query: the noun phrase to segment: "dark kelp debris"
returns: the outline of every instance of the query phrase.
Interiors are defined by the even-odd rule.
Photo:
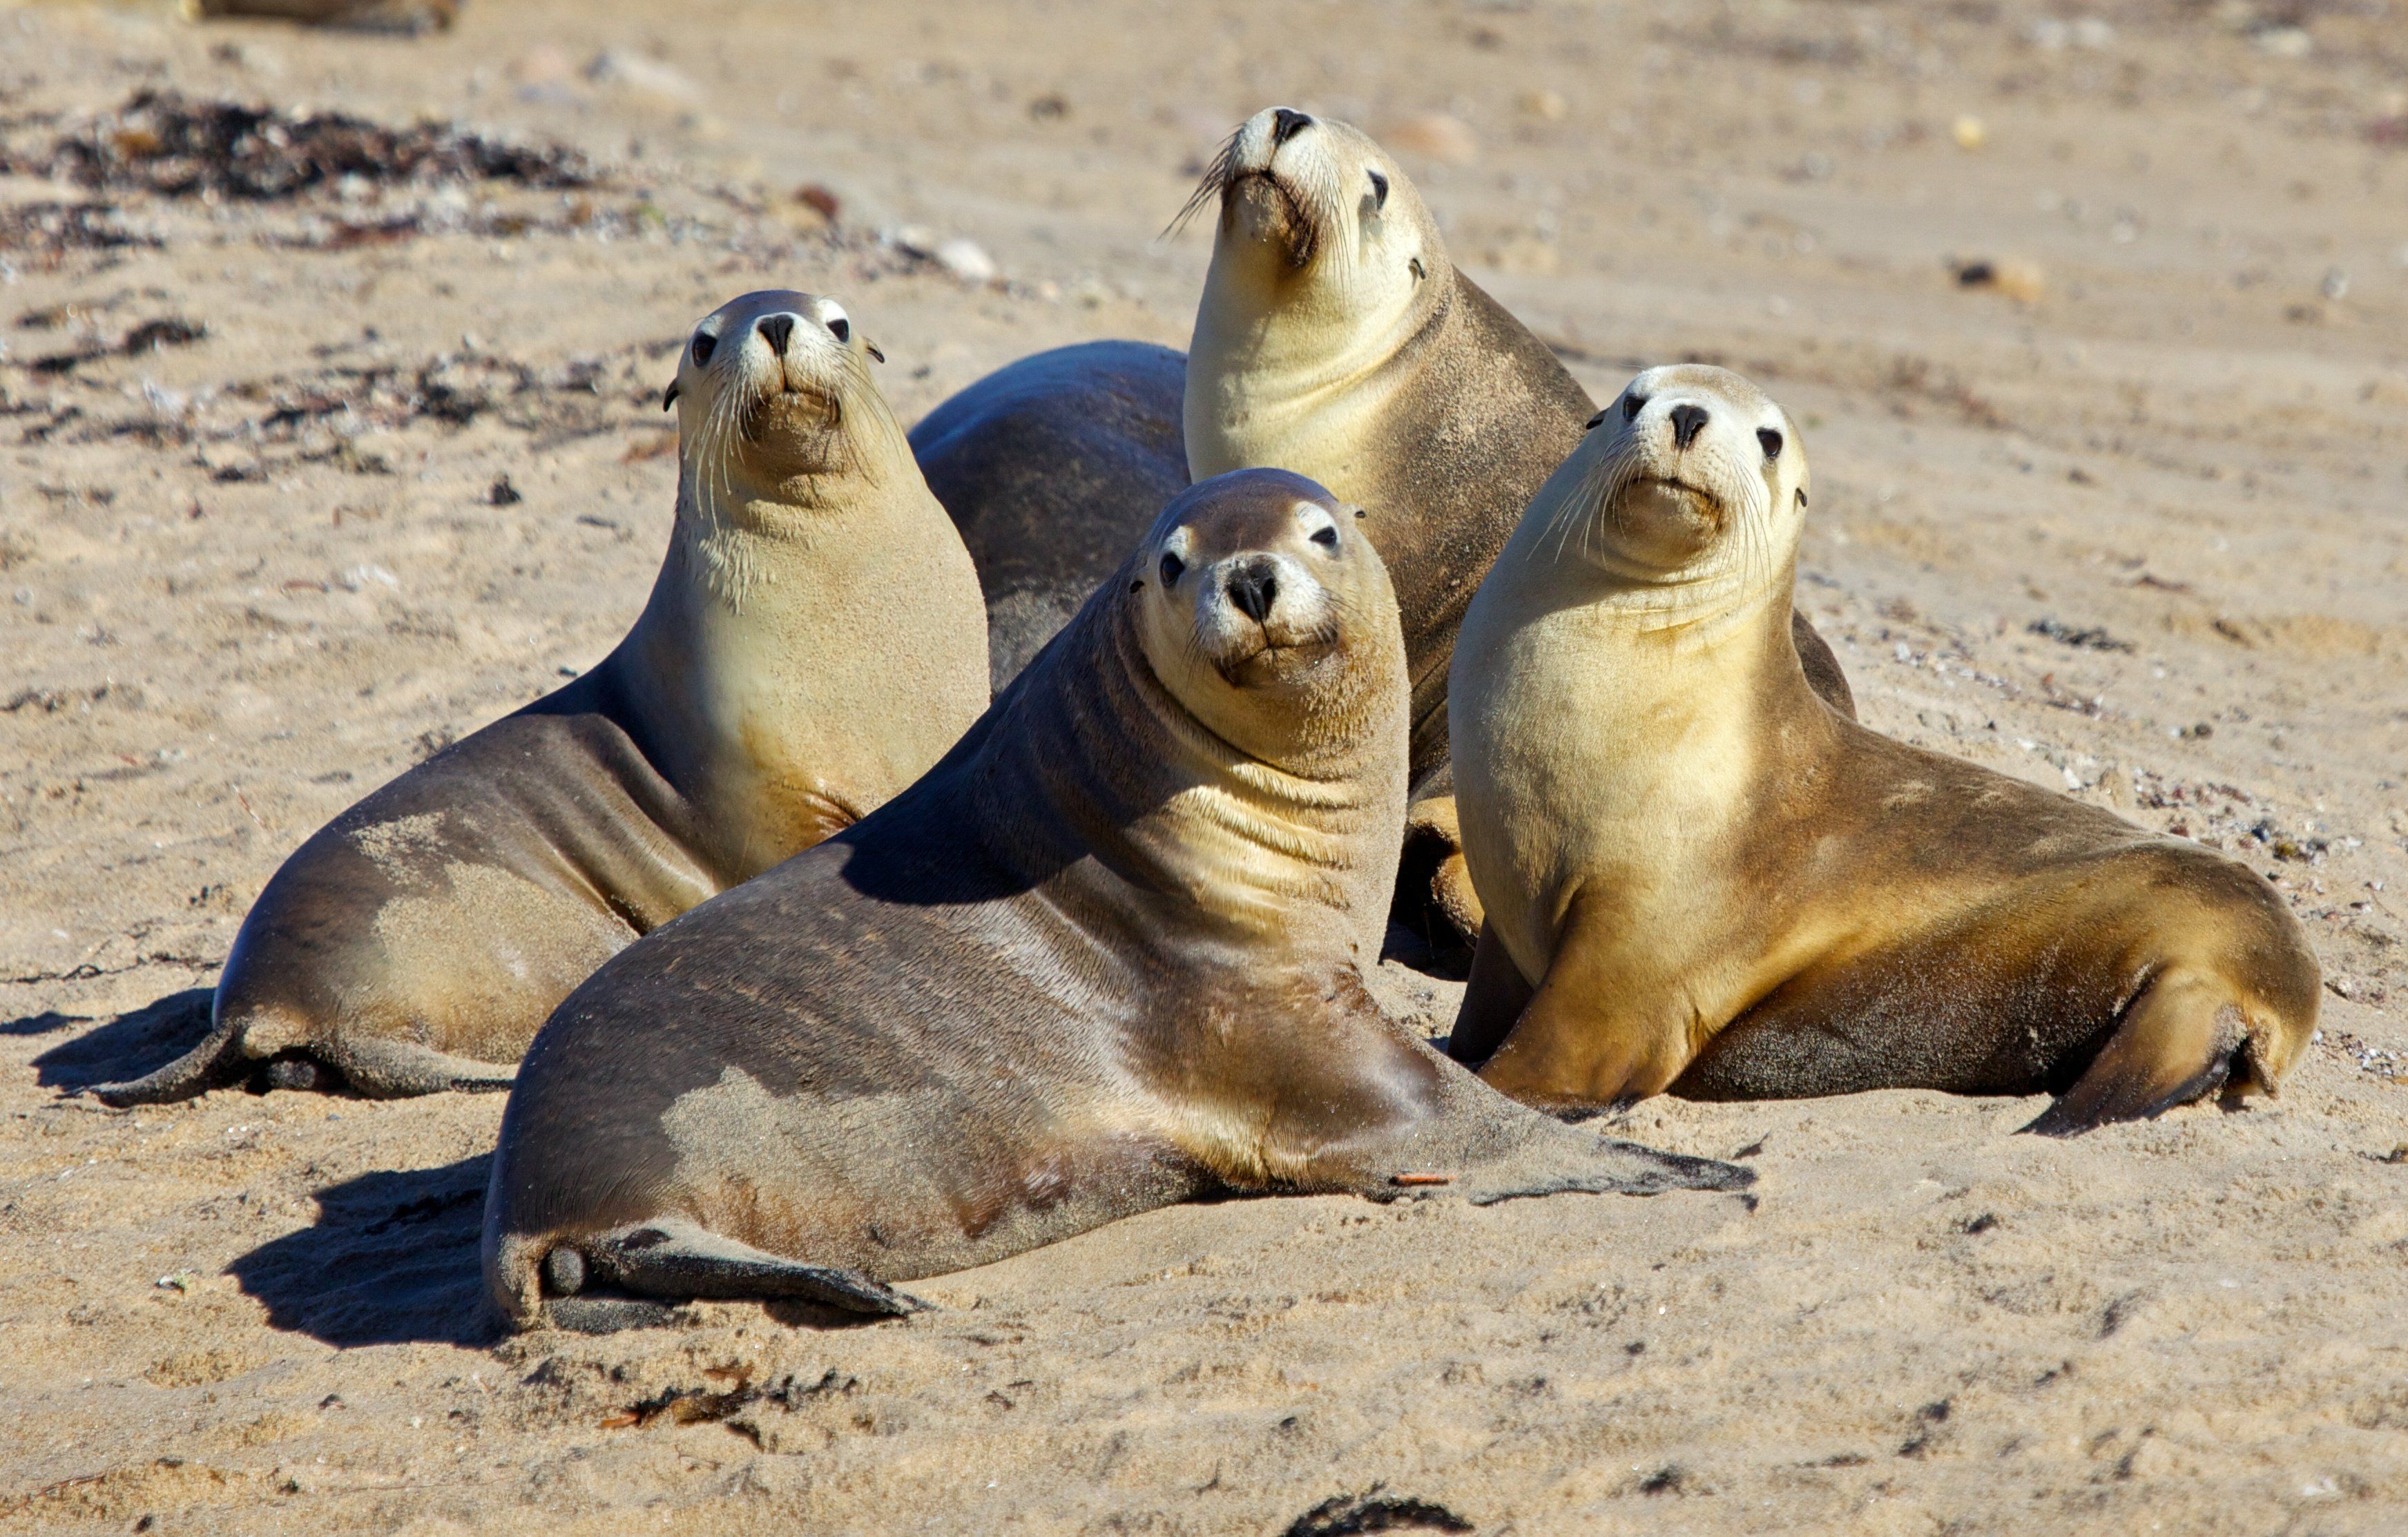
[[[2136,649],[2132,642],[2115,638],[2103,628],[2096,626],[2077,627],[2053,618],[2044,618],[2029,623],[2028,631],[2068,646],[2102,651],[2129,653]]]
[[[187,98],[176,92],[143,89],[119,108],[61,132],[45,146],[0,148],[0,173],[64,180],[90,191],[271,201],[292,198],[353,177],[375,186],[501,180],[545,190],[594,187],[599,176],[582,155],[560,146],[534,148],[504,144],[437,121],[396,130],[343,112],[308,112]]]
[[[1466,1534],[1475,1530],[1472,1523],[1440,1504],[1413,1498],[1382,1495],[1383,1485],[1375,1484],[1362,1495],[1331,1497],[1297,1518],[1284,1531],[1283,1537],[1351,1537],[1354,1534],[1398,1530],[1425,1530]]]

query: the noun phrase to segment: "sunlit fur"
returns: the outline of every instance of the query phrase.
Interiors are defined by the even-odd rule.
[[[2029,1128],[2056,1135],[2154,1114],[2208,1094],[2271,1092],[2315,1029],[2319,979],[2314,953],[2279,895],[2248,869],[2039,786],[1873,732],[1814,696],[1788,623],[1809,478],[1795,423],[1751,383],[1721,369],[1678,366],[1641,373],[1541,490],[1469,610],[1454,657],[1449,694],[1460,834],[1487,922],[1452,1047],[1505,1093],[1555,1110],[1611,1104],[1671,1089],[1705,1098],[1803,1097],[1886,1087],[2061,1096]]]
[[[1279,464],[1322,479],[1340,467],[1394,384],[1374,376],[1441,308],[1455,276],[1434,222],[1412,183],[1374,141],[1348,124],[1323,117],[1274,145],[1274,110],[1265,110],[1240,127],[1209,167],[1182,219],[1218,200],[1215,245],[1190,350],[1189,385],[1184,410],[1191,470],[1197,479],[1252,465]],[[1388,187],[1383,201],[1374,175]]]
[[[673,396],[680,421],[679,531],[713,592],[739,608],[761,577],[763,564],[747,533],[766,531],[823,505],[838,478],[853,478],[873,489],[901,473],[910,454],[903,434],[871,379],[867,340],[836,299],[789,291],[765,291],[740,295],[703,319],[681,349]],[[781,357],[759,328],[761,321],[782,313],[796,322]],[[697,338],[711,338],[708,360],[695,362]],[[839,341],[830,327],[841,323],[849,335]],[[858,496],[858,483],[842,494]]]
[[[1706,366],[1672,366],[1643,371],[1604,411],[1579,448],[1541,491],[1509,550],[1510,557],[1556,566],[1570,558],[1616,584],[1659,595],[1662,606],[1695,611],[1721,597],[1761,589],[1788,559],[1811,496],[1810,473],[1796,425],[1784,410],[1742,376]],[[1678,444],[1672,416],[1684,404],[1708,411],[1708,422],[1684,449]],[[1768,457],[1757,433],[1778,432],[1784,452]]]

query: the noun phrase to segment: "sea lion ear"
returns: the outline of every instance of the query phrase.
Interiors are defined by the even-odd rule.
[[[680,396],[680,386],[678,381],[672,381],[666,390],[662,401],[662,409],[665,412],[669,409]]]
[[[886,362],[886,356],[879,347],[865,338],[864,346],[869,356],[879,363],[882,364]]]

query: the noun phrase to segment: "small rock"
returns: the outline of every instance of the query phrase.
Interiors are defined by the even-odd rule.
[[[608,50],[595,56],[582,72],[590,82],[620,87],[634,93],[681,104],[697,100],[701,93],[696,82],[666,63],[624,50]]]
[[[805,183],[795,190],[793,196],[795,203],[814,211],[827,223],[833,224],[838,221],[842,204],[837,194],[820,183]]]
[[[1564,95],[1550,89],[1538,89],[1524,93],[1519,99],[1520,109],[1526,115],[1549,122],[1560,122],[1568,116],[1569,105]]]
[[[1427,113],[1408,118],[1389,127],[1382,137],[1389,148],[1451,165],[1469,165],[1477,159],[1481,151],[1478,140],[1470,126],[1448,113]]]
[[[554,44],[539,44],[509,61],[505,67],[505,73],[513,83],[523,86],[553,86],[566,83],[574,75],[574,65],[568,55]]]
[[[2314,50],[2314,39],[2309,32],[2299,26],[2272,26],[2255,33],[2254,39],[2259,49],[2275,57],[2290,59],[2304,59]]]
[[[523,502],[524,496],[514,488],[508,473],[496,475],[489,489],[487,498],[488,504],[498,507],[513,505]]]
[[[2038,303],[2045,294],[2045,279],[2042,269],[2030,263],[2014,259],[1976,259],[1962,263],[1954,269],[1960,287],[1988,289],[2026,305]]]
[[[982,284],[992,280],[997,274],[997,267],[992,257],[979,244],[966,237],[956,237],[939,244],[932,255],[937,264],[963,281]]]
[[[1977,151],[1985,147],[1987,137],[1985,125],[1979,117],[1968,114],[1958,116],[1951,125],[1951,136],[1961,150]]]

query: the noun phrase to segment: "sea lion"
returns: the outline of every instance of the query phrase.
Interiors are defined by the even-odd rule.
[[[858,826],[631,944],[563,1002],[529,1051],[505,1114],[485,1211],[484,1260],[491,1296],[522,1327],[598,1278],[638,1295],[800,1297],[872,1314],[917,1306],[886,1284],[970,1267],[1212,1189],[1412,1195],[1435,1183],[1479,1202],[1561,1191],[1743,1185],[1746,1171],[1603,1141],[1498,1096],[1380,1013],[1362,979],[1378,952],[1401,830],[1406,760],[1405,666],[1391,587],[1353,511],[1299,476],[1255,470],[1196,485],[1164,509],[1146,539],[933,771]]]
[[[2320,973],[2299,925],[2269,884],[2243,866],[2021,781],[1883,737],[1829,707],[1808,688],[1785,623],[1810,483],[1796,424],[1751,382],[1720,368],[1673,366],[1641,373],[1536,497],[1466,618],[1450,689],[1459,810],[1469,867],[1488,915],[1450,1050],[1515,1099],[1561,1111],[1669,1091],[1701,1099],[1817,1096],[1887,1087],[2062,1096],[2027,1129],[2057,1135],[2156,1113],[2216,1090],[2272,1092],[2315,1027]]]
[[[1555,352],[1452,264],[1435,220],[1409,178],[1371,138],[1345,122],[1276,107],[1241,124],[1203,177],[1192,207],[1218,195],[1218,232],[1188,355],[1183,417],[1190,474],[1198,479],[1241,466],[1283,466],[1369,509],[1367,528],[1396,582],[1412,677],[1412,839],[1398,915],[1436,941],[1449,939],[1413,912],[1425,891],[1463,944],[1478,932],[1479,908],[1457,855],[1449,768],[1447,693],[1450,665],[1463,613],[1538,487],[1578,443],[1597,407]],[[1793,625],[1816,687],[1845,711],[1854,708],[1837,659],[1801,614]]]
[[[931,490],[955,523],[979,571],[987,604],[992,685],[999,693],[1119,564],[1157,510],[1189,483],[1179,419],[1186,360],[1178,351],[1148,343],[1105,340],[1055,349],[1016,361],[952,395],[910,430],[910,444]]]
[[[987,698],[982,610],[969,556],[916,470],[901,429],[868,375],[869,348],[837,300],[780,290],[732,299],[695,327],[665,402],[680,409],[678,513],[666,557],[641,617],[605,661],[572,682],[465,739],[377,790],[305,842],[273,876],[243,923],[214,996],[212,1033],[189,1055],[144,1078],[93,1091],[112,1105],[184,1099],[267,1063],[272,1085],[311,1087],[331,1077],[369,1097],[503,1087],[542,1019],[586,974],[638,936],[850,824],[918,777],[977,716]]]

